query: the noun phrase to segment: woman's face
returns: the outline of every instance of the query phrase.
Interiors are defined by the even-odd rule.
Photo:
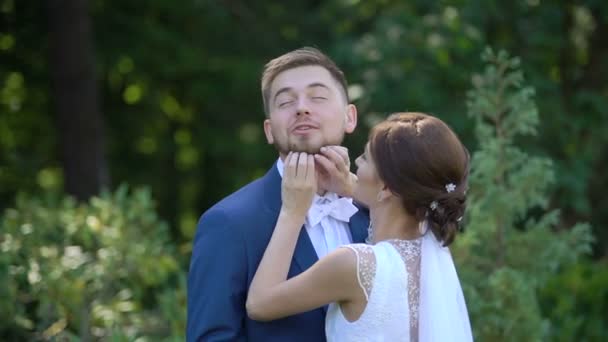
[[[355,197],[368,207],[371,208],[378,202],[378,194],[382,189],[383,185],[379,177],[369,149],[369,141],[365,147],[364,153],[356,159],[355,163],[357,167],[357,171],[358,183],[355,190]]]

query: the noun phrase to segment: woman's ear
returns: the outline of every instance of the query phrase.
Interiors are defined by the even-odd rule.
[[[385,186],[383,186],[382,190],[379,191],[377,197],[378,202],[381,202],[390,198],[391,197],[396,196]]]

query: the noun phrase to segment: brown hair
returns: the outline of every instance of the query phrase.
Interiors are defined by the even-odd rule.
[[[337,66],[334,61],[317,49],[310,47],[304,47],[284,54],[268,62],[264,68],[261,81],[261,85],[265,114],[269,116],[269,102],[271,85],[274,80],[281,72],[303,66],[320,66],[326,69],[337,82],[341,86],[345,100],[349,102],[347,90],[347,82],[343,72]]]
[[[453,241],[465,209],[467,182],[469,171],[469,153],[454,132],[440,119],[421,113],[396,113],[374,127],[370,134],[370,151],[380,177],[391,191],[401,198],[405,210],[420,221],[428,219],[429,227],[438,239],[446,246]],[[448,191],[448,184],[455,184],[455,190]]]

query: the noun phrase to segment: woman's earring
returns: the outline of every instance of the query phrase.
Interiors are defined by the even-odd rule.
[[[420,234],[423,235],[427,232],[428,228],[427,224],[427,220],[426,219],[419,222],[419,224],[418,229]]]
[[[374,243],[373,242],[373,234],[372,225],[371,220],[367,229],[368,235],[366,239],[365,238],[365,243],[370,244]]]

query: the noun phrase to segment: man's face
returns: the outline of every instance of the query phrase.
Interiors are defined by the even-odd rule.
[[[345,133],[351,133],[356,126],[357,118],[355,105],[347,104],[338,84],[324,67],[316,66],[303,66],[284,71],[275,77],[271,85],[268,101],[270,114],[268,119],[264,123],[264,128],[268,142],[275,145],[283,158],[289,151],[312,153],[319,153],[320,148],[327,145],[341,145]]]

